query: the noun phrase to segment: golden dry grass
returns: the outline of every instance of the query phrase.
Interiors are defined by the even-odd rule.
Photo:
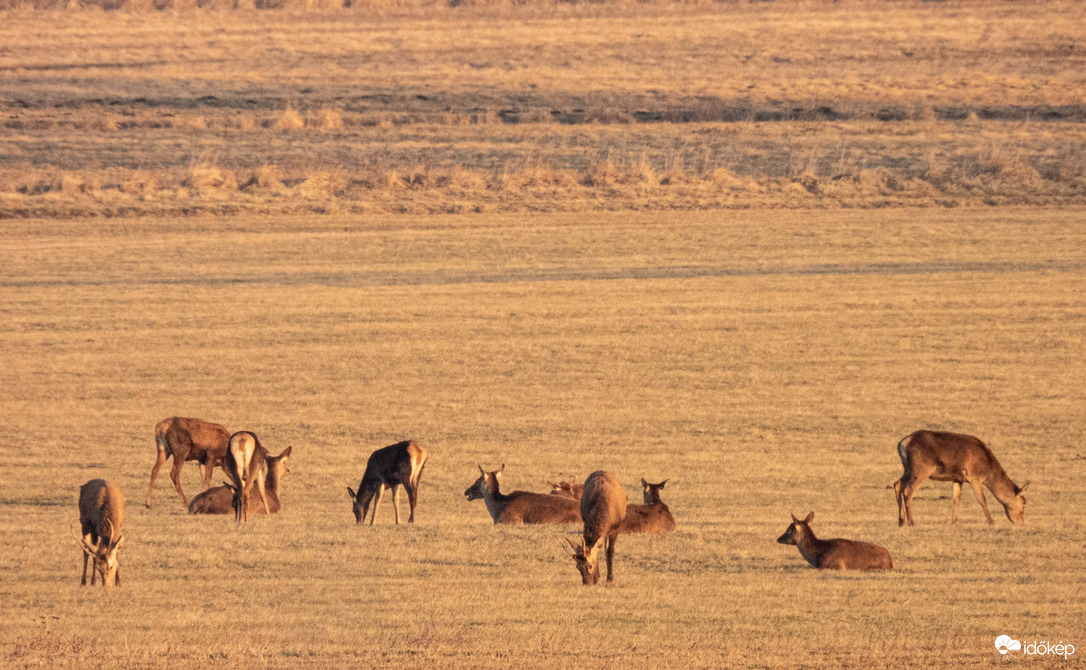
[[[986,667],[998,661],[996,635],[1083,644],[1086,616],[1081,568],[1084,448],[1082,367],[1086,324],[1086,246],[1080,209],[759,212],[440,217],[200,218],[169,220],[7,222],[1,232],[0,433],[5,626],[0,634],[0,660],[11,666],[474,666]],[[493,527],[481,505],[462,500],[477,465],[506,463],[508,487],[542,491],[548,479],[581,477],[601,466],[616,471],[633,497],[638,478],[671,479],[666,496],[679,525],[671,536],[620,538],[614,586],[584,589],[550,529]],[[237,530],[228,518],[189,518],[166,479],[160,478],[152,510],[143,508],[156,420],[175,414],[197,416],[256,431],[272,452],[295,446],[281,514]],[[986,439],[1016,482],[1032,480],[1026,526],[1013,528],[1000,512],[991,528],[967,497],[960,526],[949,528],[949,487],[929,484],[916,499],[917,527],[899,530],[889,483],[901,473],[894,443],[919,426],[966,431]],[[120,483],[129,500],[122,587],[109,594],[78,587],[79,552],[69,535],[79,483],[100,475]],[[356,484],[370,450],[409,436],[430,448],[416,527],[393,527],[387,501],[378,527],[355,527],[345,489]],[[776,539],[792,513],[813,511],[818,533],[871,540],[890,548],[898,568],[890,574],[818,574]],[[196,468],[190,463],[183,476],[189,495],[197,491]],[[1077,662],[1049,659],[1031,665],[1063,668]]]

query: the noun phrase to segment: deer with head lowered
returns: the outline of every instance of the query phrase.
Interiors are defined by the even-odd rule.
[[[230,482],[225,485],[209,489],[194,497],[188,508],[190,514],[237,514],[234,506],[236,498],[236,488]],[[281,510],[280,487],[283,476],[291,471],[287,467],[287,461],[293,448],[288,446],[279,456],[267,458],[267,473],[265,479],[265,491],[268,503],[267,511],[273,514]],[[256,491],[251,491],[247,503],[247,512],[258,513],[266,510]]]
[[[953,506],[951,524],[956,523],[959,519],[962,484],[967,482],[971,485],[988,523],[992,525],[993,521],[988,509],[982,486],[986,486],[1003,506],[1008,519],[1015,524],[1024,523],[1025,497],[1021,494],[1030,486],[1028,482],[1019,487],[1009,478],[990,449],[977,437],[954,433],[919,430],[900,440],[897,448],[904,470],[903,476],[893,485],[898,505],[899,525],[914,525],[911,512],[911,500],[920,484],[927,478],[938,481],[949,481],[953,483]]]
[[[552,489],[550,492],[551,495],[561,495],[572,498],[579,501],[583,494],[583,484],[578,484],[565,481],[560,481],[557,483],[547,482]]]
[[[86,585],[87,560],[93,560],[91,582],[94,586],[96,576],[100,576],[104,587],[111,587],[120,583],[118,553],[125,540],[122,534],[124,519],[124,496],[116,485],[101,479],[93,479],[81,486],[79,502],[81,536],[75,536],[84,553],[83,570],[81,585]]]
[[[174,460],[170,473],[171,479],[184,504],[189,504],[180,484],[180,475],[184,462],[192,460],[198,461],[206,491],[210,486],[214,468],[223,464],[231,435],[224,426],[194,418],[172,417],[159,422],[155,428],[157,459],[152,468],[146,506],[150,508],[154,483],[162,466],[171,456]]]
[[[404,441],[374,451],[370,456],[357,493],[349,487],[347,489],[353,504],[353,511],[358,525],[365,521],[371,500],[373,507],[370,525],[375,523],[378,508],[385,488],[392,488],[395,523],[399,525],[399,488],[401,484],[407,492],[410,511],[408,523],[413,523],[418,497],[418,491],[421,478],[427,459],[427,452],[422,446],[412,441]]]
[[[627,512],[628,499],[615,474],[605,471],[596,471],[587,478],[584,485],[584,492],[580,502],[580,511],[584,526],[581,541],[577,544],[566,538],[572,552],[567,551],[575,561],[577,568],[581,575],[583,585],[597,585],[600,576],[599,561],[600,549],[605,547],[607,562],[607,582],[613,581],[613,560],[616,540]]]
[[[667,505],[662,502],[659,491],[663,489],[668,480],[655,484],[649,483],[642,477],[643,496],[644,504],[629,504],[620,531],[622,533],[666,533],[675,530],[675,521]]]
[[[819,569],[882,570],[889,570],[893,568],[893,563],[888,551],[880,546],[865,542],[842,539],[821,540],[816,537],[810,527],[815,514],[812,512],[802,521],[792,515],[792,523],[778,539],[779,543],[797,546],[802,556],[812,566]]]
[[[482,499],[495,524],[567,524],[580,522],[579,503],[569,496],[551,495],[522,491],[514,491],[509,494],[503,494],[500,490],[500,480],[505,468],[504,463],[498,470],[487,472],[479,465],[480,477],[463,493],[468,501]]]
[[[255,485],[266,514],[270,516],[270,512],[265,489],[268,467],[269,452],[262,446],[254,433],[247,431],[239,431],[230,437],[224,466],[233,483],[233,504],[236,520],[239,524],[247,520],[248,504],[242,501],[248,501]]]

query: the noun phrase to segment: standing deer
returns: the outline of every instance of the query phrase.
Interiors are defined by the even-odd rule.
[[[809,526],[815,515],[812,511],[802,522],[792,514],[792,523],[778,539],[778,543],[798,546],[801,555],[812,566],[819,569],[847,570],[889,570],[893,568],[893,563],[889,552],[883,547],[865,542],[842,539],[819,540]]]
[[[198,461],[206,489],[210,487],[214,467],[222,465],[227,451],[230,434],[224,426],[194,418],[172,417],[159,422],[155,428],[157,459],[152,468],[146,506],[150,508],[154,483],[162,466],[168,458],[173,457],[174,461],[170,472],[170,476],[184,504],[188,504],[180,482],[180,475],[184,462],[192,460]]]
[[[583,494],[583,484],[578,484],[565,481],[560,481],[556,483],[547,482],[552,489],[550,495],[563,495],[579,501]]]
[[[463,493],[468,501],[482,499],[495,524],[560,524],[577,523],[580,519],[578,501],[566,496],[551,495],[522,491],[514,491],[507,495],[500,492],[500,479],[504,471],[504,463],[499,470],[488,472],[479,465],[480,477]]]
[[[91,586],[95,584],[95,576],[101,576],[103,586],[110,587],[120,584],[118,553],[125,540],[122,534],[124,519],[124,496],[116,485],[101,479],[93,479],[81,486],[79,502],[81,536],[75,536],[84,553],[83,570],[81,585],[85,586],[88,560],[93,560],[91,579]]]
[[[190,514],[236,514],[234,503],[236,496],[236,489],[230,483],[204,491],[192,499],[188,509]],[[267,458],[267,473],[265,479],[265,491],[269,505],[268,511],[273,514],[281,510],[280,485],[283,477],[290,472],[286,463],[293,448],[288,446],[279,456]],[[247,502],[247,512],[257,514],[265,509],[259,497],[251,492]]]
[[[349,487],[347,489],[353,504],[353,512],[359,525],[363,523],[367,515],[370,502],[373,501],[373,510],[369,525],[374,525],[378,508],[385,488],[392,487],[395,523],[399,525],[399,485],[407,491],[410,509],[408,523],[413,523],[418,499],[418,489],[422,473],[427,460],[427,452],[422,446],[412,441],[404,441],[374,451],[370,456],[357,493]]]
[[[628,504],[626,515],[620,530],[621,533],[666,533],[675,530],[675,521],[668,508],[661,500],[659,491],[663,489],[668,480],[652,485],[642,478],[644,504]]]
[[[990,449],[978,438],[963,434],[919,430],[902,439],[898,444],[898,453],[905,471],[893,486],[898,504],[899,525],[914,525],[911,510],[911,500],[920,484],[927,478],[938,481],[951,481],[953,485],[953,506],[951,524],[956,523],[959,519],[962,485],[965,481],[971,485],[988,523],[993,525],[982,487],[986,486],[1003,506],[1008,519],[1015,524],[1024,523],[1025,497],[1021,494],[1030,486],[1028,482],[1019,487],[1009,478]]]
[[[596,471],[587,478],[584,485],[584,493],[580,501],[580,513],[585,526],[579,546],[566,538],[573,551],[569,553],[574,559],[584,585],[596,585],[599,579],[599,549],[606,543],[607,571],[607,582],[613,581],[613,559],[616,541],[627,511],[628,499],[615,475],[606,471]]]
[[[252,493],[254,484],[262,502],[265,513],[270,516],[265,487],[268,469],[267,460],[270,454],[260,443],[256,435],[248,431],[239,431],[230,437],[224,466],[233,483],[233,503],[237,524],[247,520],[248,505],[242,502],[248,500]]]

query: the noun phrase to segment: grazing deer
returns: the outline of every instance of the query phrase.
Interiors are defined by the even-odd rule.
[[[236,514],[234,503],[236,496],[236,490],[232,484],[225,485],[209,489],[194,497],[188,508],[189,514]],[[293,448],[288,446],[279,456],[267,458],[267,474],[265,480],[265,490],[268,502],[268,511],[273,514],[281,510],[280,484],[284,475],[290,472],[286,463]],[[247,504],[248,512],[257,514],[265,509],[259,497],[250,492]]]
[[[979,439],[969,435],[921,430],[904,437],[898,444],[898,453],[905,471],[893,486],[899,509],[899,525],[914,525],[911,510],[911,500],[920,484],[927,478],[938,481],[951,481],[953,485],[953,506],[951,524],[956,523],[959,517],[962,486],[964,482],[970,483],[989,524],[993,524],[982,488],[986,486],[1003,506],[1008,519],[1015,524],[1024,523],[1025,497],[1021,494],[1030,486],[1028,482],[1019,487],[1009,478],[990,449]]]
[[[885,548],[871,543],[842,539],[819,540],[809,526],[815,516],[812,511],[802,522],[792,514],[793,522],[777,540],[781,544],[797,545],[804,559],[812,566],[819,569],[848,570],[889,570],[894,567],[890,554]]]
[[[561,481],[557,483],[547,482],[552,489],[550,495],[563,495],[579,501],[583,494],[583,484],[578,484],[565,481]]]
[[[230,437],[224,467],[233,482],[233,504],[236,520],[239,524],[247,520],[248,504],[242,504],[251,496],[254,485],[260,497],[265,513],[270,516],[265,486],[267,476],[269,452],[262,446],[254,433],[247,431],[239,431]]]
[[[495,524],[570,524],[580,522],[579,502],[567,496],[551,495],[521,491],[514,491],[507,495],[500,492],[500,478],[504,470],[504,463],[497,471],[487,472],[479,465],[480,476],[464,493],[468,501],[482,499]]]
[[[626,515],[620,530],[621,533],[666,533],[675,530],[675,521],[668,508],[661,500],[659,491],[663,489],[668,480],[652,485],[642,478],[644,504],[628,504]]]
[[[407,491],[410,509],[408,523],[413,523],[418,497],[418,487],[427,459],[427,452],[423,447],[412,441],[404,441],[374,451],[370,456],[357,492],[348,487],[348,492],[353,504],[353,511],[356,518],[356,524],[362,524],[366,518],[370,502],[373,501],[373,511],[369,521],[372,526],[375,522],[378,508],[385,488],[392,488],[395,523],[399,525],[399,485]]]
[[[222,465],[227,451],[230,434],[224,426],[194,418],[172,417],[159,422],[155,428],[157,459],[152,469],[146,505],[150,509],[154,483],[162,466],[168,458],[173,457],[174,461],[170,472],[170,476],[184,504],[188,504],[180,482],[180,475],[184,462],[192,460],[198,461],[206,489],[210,487],[214,467]]]
[[[602,545],[606,544],[607,572],[607,582],[613,581],[613,559],[616,540],[627,512],[628,500],[617,478],[612,472],[596,471],[586,479],[580,505],[581,516],[584,523],[583,535],[579,545],[565,538],[574,551],[570,552],[581,575],[583,585],[596,585],[599,579],[599,551]]]
[[[120,584],[118,553],[125,540],[122,534],[124,519],[124,496],[116,485],[101,479],[93,479],[81,486],[79,502],[81,536],[75,536],[84,553],[83,570],[81,585],[85,586],[88,560],[93,559],[91,585],[95,584],[95,576],[101,576],[103,586],[110,587]]]

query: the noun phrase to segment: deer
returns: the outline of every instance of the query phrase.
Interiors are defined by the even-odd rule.
[[[219,515],[235,513],[234,504],[236,497],[236,488],[231,484],[224,481],[224,485],[209,489],[195,496],[188,507],[189,514],[214,514]],[[267,458],[267,473],[265,479],[265,490],[268,502],[268,510],[272,515],[281,510],[280,484],[284,476],[290,472],[287,463],[293,447],[288,446],[280,455]],[[247,502],[248,512],[257,514],[265,509],[261,500],[251,492]]]
[[[95,585],[95,576],[101,576],[103,587],[111,587],[120,584],[118,553],[125,540],[123,533],[125,499],[119,488],[114,483],[99,479],[92,479],[80,487],[79,504],[81,535],[73,534],[83,551],[83,570],[81,586],[87,585],[87,562],[92,559],[91,586]]]
[[[982,486],[986,486],[1003,506],[1007,517],[1014,524],[1024,524],[1025,498],[1022,494],[1029,485],[1029,481],[1019,487],[1009,478],[990,449],[979,439],[970,435],[920,430],[900,439],[897,448],[904,470],[900,479],[893,484],[899,512],[899,526],[914,525],[911,510],[912,498],[920,484],[927,478],[937,481],[950,481],[953,485],[953,504],[951,524],[957,523],[960,513],[962,484],[968,482],[972,488],[988,523],[994,523],[988,509]]]
[[[565,481],[560,481],[557,483],[548,482],[548,486],[552,488],[550,495],[561,495],[572,498],[579,501],[583,494],[583,484],[578,484]]]
[[[260,443],[256,435],[249,431],[239,431],[230,436],[224,467],[233,482],[233,504],[236,522],[241,523],[247,521],[248,501],[255,485],[266,515],[271,516],[270,507],[267,499],[265,486],[268,470],[269,453]]]
[[[584,482],[584,493],[580,501],[580,511],[584,526],[580,545],[566,538],[572,552],[567,549],[581,575],[583,585],[588,586],[597,584],[600,576],[599,553],[602,546],[606,544],[607,582],[613,582],[613,561],[615,544],[627,512],[628,500],[616,475],[607,471],[595,471]]]
[[[668,480],[655,484],[649,483],[642,477],[643,496],[644,504],[638,504],[630,503],[627,507],[627,512],[620,531],[622,533],[666,533],[675,530],[675,521],[668,508],[661,500],[659,491],[663,489]]]
[[[160,469],[167,459],[173,457],[174,461],[170,472],[170,476],[184,505],[188,505],[188,501],[182,489],[180,475],[184,462],[192,460],[198,461],[206,490],[210,488],[214,467],[223,465],[230,437],[229,431],[221,425],[194,418],[172,417],[156,423],[155,432],[157,457],[152,469],[146,503],[146,507],[150,509],[153,488]]]
[[[571,497],[520,491],[504,494],[500,492],[500,480],[505,468],[504,463],[498,470],[487,472],[479,465],[480,477],[463,492],[468,501],[482,499],[495,524],[574,524],[580,521],[579,503]]]
[[[861,570],[868,571],[893,569],[893,562],[889,553],[885,548],[871,543],[842,539],[821,540],[816,537],[810,527],[815,512],[811,512],[802,522],[792,514],[792,523],[777,540],[778,543],[797,546],[804,559],[812,566],[821,570]]]
[[[366,469],[356,492],[349,487],[347,488],[356,520],[356,525],[361,525],[365,521],[371,500],[373,504],[373,510],[370,519],[370,526],[375,524],[379,505],[385,488],[392,488],[395,524],[400,524],[399,505],[399,488],[401,484],[407,492],[410,511],[408,523],[414,523],[420,481],[428,456],[426,449],[412,441],[403,441],[374,451],[368,459]]]

